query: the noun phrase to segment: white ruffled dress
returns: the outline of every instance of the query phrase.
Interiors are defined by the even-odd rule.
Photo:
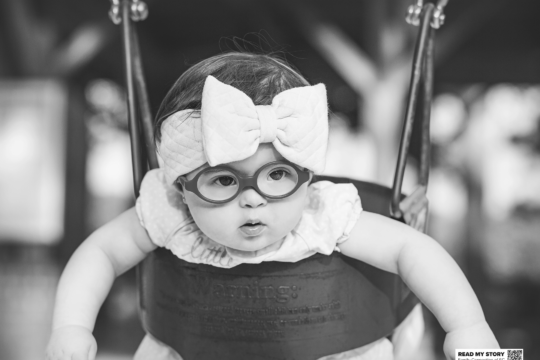
[[[144,178],[136,205],[136,209],[141,223],[148,233],[151,239],[157,246],[166,248],[183,260],[193,263],[203,263],[219,267],[230,268],[243,263],[259,263],[266,261],[296,262],[317,253],[329,255],[334,251],[339,251],[339,244],[346,240],[357,221],[362,210],[359,196],[355,187],[351,184],[336,184],[326,181],[311,184],[308,189],[308,201],[299,224],[288,234],[279,248],[260,256],[249,258],[240,258],[228,252],[226,247],[215,242],[206,236],[196,225],[182,201],[179,193],[174,187],[167,185],[163,171],[158,169],[149,172]],[[392,344],[384,338],[361,348],[330,356],[323,359],[362,360],[392,360]],[[135,355],[135,360],[178,360],[182,357],[169,347],[147,334]]]

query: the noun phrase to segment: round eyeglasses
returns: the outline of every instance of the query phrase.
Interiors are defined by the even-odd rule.
[[[258,169],[253,176],[243,176],[238,172],[228,167],[222,166],[210,167],[205,169],[200,172],[192,179],[188,180],[183,176],[178,177],[175,184],[182,187],[187,190],[194,193],[202,199],[209,202],[217,204],[225,203],[230,201],[237,197],[244,189],[250,187],[257,191],[260,195],[270,199],[281,199],[291,195],[303,184],[309,180],[310,176],[309,171],[302,169],[291,163],[286,161],[277,161],[266,164]]]

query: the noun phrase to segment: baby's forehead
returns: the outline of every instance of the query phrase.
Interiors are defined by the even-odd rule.
[[[263,144],[260,144],[256,152],[251,156],[245,159],[229,163],[218,165],[221,167],[229,168],[238,172],[244,175],[253,175],[258,169],[267,164],[275,161],[286,160],[274,147],[272,144],[267,143]],[[196,174],[205,169],[211,166],[207,163],[187,174],[187,178],[190,179],[194,178]]]

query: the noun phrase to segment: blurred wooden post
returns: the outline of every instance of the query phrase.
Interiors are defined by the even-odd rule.
[[[65,210],[64,218],[65,226],[64,237],[59,245],[59,253],[62,264],[66,263],[69,258],[88,234],[86,225],[87,211],[86,170],[87,137],[88,135],[84,121],[85,103],[83,90],[78,86],[70,85],[69,92],[67,120],[66,157],[65,155],[66,167],[65,181],[66,185]]]
[[[360,116],[367,131],[374,137],[376,148],[377,180],[383,184],[390,185],[393,174],[397,149],[397,140],[403,115],[403,100],[407,93],[412,51],[406,44],[408,37],[399,35],[408,30],[402,28],[408,24],[400,26],[385,16],[386,0],[368,5],[369,13],[359,14],[359,23],[363,23],[362,19],[371,19],[366,22],[368,38],[368,47],[371,54],[366,53],[344,32],[335,24],[322,21],[307,9],[297,12],[304,34],[310,42],[358,95],[359,101],[363,104]],[[402,17],[399,22],[405,23]],[[371,34],[378,34],[371,38]]]
[[[8,36],[3,41],[8,50],[2,53],[2,62],[7,64],[9,74],[20,78],[31,77],[51,77],[57,79],[65,79],[69,94],[67,114],[66,165],[66,191],[64,212],[65,226],[64,237],[59,246],[60,257],[64,263],[87,235],[86,222],[86,187],[85,170],[87,146],[86,139],[84,90],[70,82],[72,75],[95,57],[112,38],[111,34],[112,26],[107,19],[98,22],[81,24],[67,40],[60,42],[57,24],[46,22],[34,13],[32,3],[27,0],[7,0],[0,3],[2,28]]]

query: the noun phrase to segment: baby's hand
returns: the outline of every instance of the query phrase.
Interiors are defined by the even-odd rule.
[[[426,224],[427,219],[428,201],[426,195],[426,186],[421,185],[416,188],[413,193],[408,196],[400,202],[399,207],[404,217],[406,223],[410,226],[419,231],[424,232]]]
[[[455,330],[447,333],[444,344],[444,352],[447,359],[455,360],[455,349],[500,349],[499,345],[493,333],[488,324],[484,321],[482,321],[473,325]]]
[[[46,352],[46,360],[94,360],[96,355],[97,345],[91,331],[81,326],[70,325],[58,328],[53,331]]]

